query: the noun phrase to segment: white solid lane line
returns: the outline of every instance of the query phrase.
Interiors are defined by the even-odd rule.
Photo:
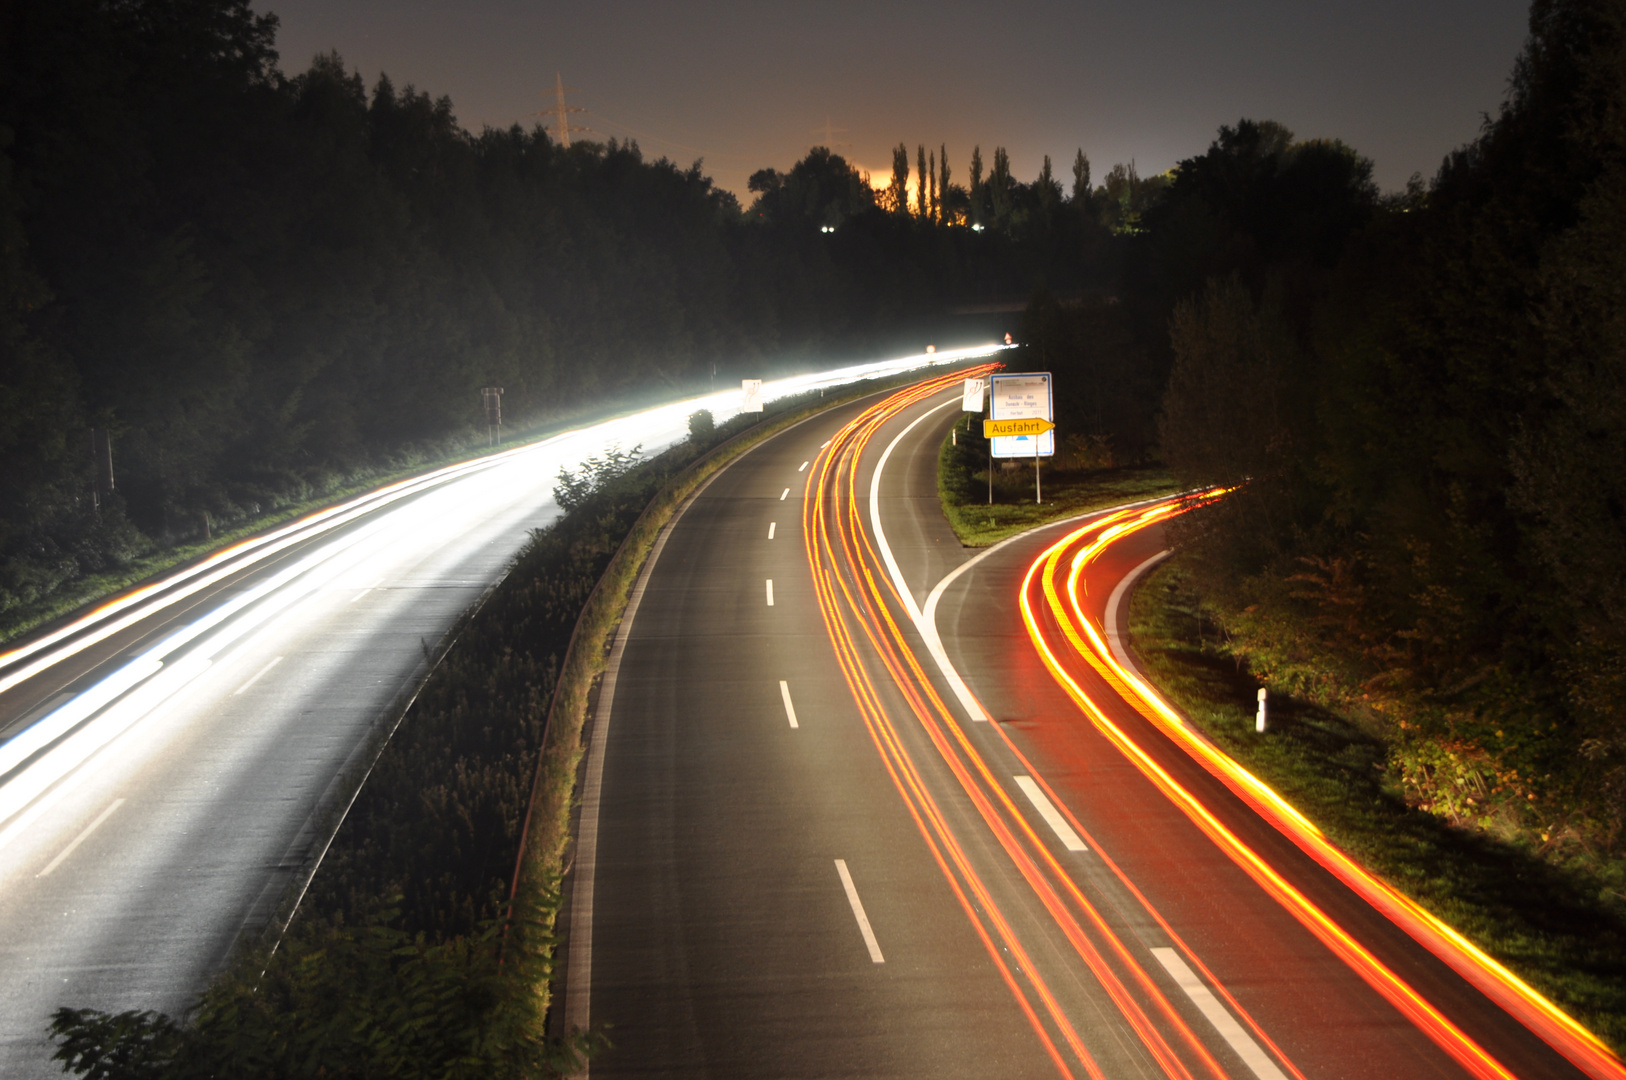
[[[870,519],[876,541],[889,575],[912,621],[918,626],[921,621],[921,612],[892,552],[881,523],[879,496],[881,481],[887,462],[896,446],[916,427],[934,414],[956,404],[951,400],[926,410],[896,435],[883,452],[872,475],[869,496]]]
[[[766,579],[766,600],[767,606],[774,606],[774,602],[773,579]]]
[[[111,804],[71,842],[36,876],[42,878],[50,874],[85,840],[126,801],[120,797]]]
[[[786,680],[780,680],[779,685],[785,710],[789,724],[792,729],[800,728],[798,722]]]
[[[1118,619],[1118,613],[1124,597],[1138,579],[1155,565],[1172,554],[1171,550],[1163,550],[1142,562],[1121,579],[1111,594],[1106,607],[1103,629],[1113,655],[1123,666],[1139,674],[1139,669],[1127,652],[1123,644],[1123,636]]]
[[[1150,950],[1159,962],[1259,1080],[1287,1080],[1286,1076],[1214,996],[1173,948],[1161,947]]]
[[[798,470],[799,473],[806,470],[811,462],[808,461],[804,461]]]
[[[776,527],[776,522],[771,522],[768,532],[768,539],[770,540],[774,539]]]
[[[790,492],[790,488],[785,488],[780,497],[780,501],[785,501],[785,500]]]
[[[1018,775],[1014,777],[1017,785],[1031,802],[1044,820],[1056,834],[1068,851],[1079,852],[1086,851],[1087,847],[1076,832],[1059,812],[1036,782],[1028,775]]]
[[[837,858],[835,864],[854,915],[873,963],[878,964],[885,962],[872,928],[863,907],[845,861]]]
[[[988,548],[949,574],[930,592],[924,609],[919,608],[893,556],[880,521],[879,500],[880,481],[884,467],[893,449],[912,429],[928,416],[951,405],[951,401],[928,410],[895,437],[884,452],[873,474],[870,493],[871,520],[876,539],[895,587],[931,654],[969,717],[975,722],[986,722],[991,718],[966,685],[946,654],[935,624],[935,611],[938,600],[950,581],[990,552],[1019,538],[1013,537]]]
[[[274,658],[233,692],[233,696],[241,695],[269,671],[282,661],[283,657],[279,655]]]

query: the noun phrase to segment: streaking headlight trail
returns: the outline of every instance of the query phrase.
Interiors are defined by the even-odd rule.
[[[463,508],[476,507],[511,489],[546,489],[560,469],[573,470],[610,448],[640,445],[651,455],[688,438],[687,417],[705,408],[721,423],[739,414],[743,397],[736,388],[667,404],[449,466],[382,487],[225,548],[191,566],[119,596],[59,628],[0,654],[0,694],[43,675],[50,682],[58,665],[98,647],[110,657],[89,662],[94,675],[69,675],[39,696],[61,698],[0,745],[0,848],[14,839],[74,785],[87,762],[146,717],[156,713],[270,623],[391,550],[404,537],[431,547],[436,535],[455,535]],[[769,401],[990,355],[1007,347],[993,344],[861,364],[767,382],[762,396]],[[156,641],[138,639],[145,620],[201,602],[212,587],[235,589],[199,606],[197,616],[169,624]],[[118,642],[136,637],[134,648]]]

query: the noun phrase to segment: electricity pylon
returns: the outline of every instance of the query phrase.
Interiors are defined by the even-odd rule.
[[[813,130],[812,134],[823,136],[823,146],[833,152],[838,148],[833,136],[838,133],[846,133],[848,129],[838,129],[833,127],[828,116],[825,125],[821,128]]]
[[[534,117],[550,117],[553,121],[553,128],[556,141],[564,148],[570,148],[572,133],[586,133],[590,131],[589,127],[569,124],[569,114],[586,112],[583,107],[568,105],[565,96],[567,92],[577,92],[571,88],[565,88],[562,83],[562,76],[556,72],[555,104],[553,108],[530,114]]]

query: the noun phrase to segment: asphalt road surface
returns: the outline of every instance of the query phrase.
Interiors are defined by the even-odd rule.
[[[1030,562],[1068,527],[1043,529],[971,562],[937,508],[936,449],[959,412],[957,387],[923,401],[869,421],[862,438],[846,427],[862,407],[837,409],[768,441],[715,478],[668,531],[617,647],[613,686],[591,734],[580,853],[569,886],[564,1016],[605,1027],[614,1045],[590,1066],[594,1077],[1002,1076],[1343,1077],[1582,1076],[1572,1064],[1328,872],[1088,670],[1078,676],[1109,719],[1144,751],[1144,768],[1091,722],[1040,662],[1017,603]],[[1160,768],[1395,981],[1383,994],[1222,849],[1147,776]],[[1109,548],[1086,580],[1091,617],[1101,619],[1116,585],[1164,546],[1155,526]],[[946,662],[964,678],[963,696],[931,657],[914,615],[927,608]],[[1414,1016],[1395,1006],[1393,984],[1415,992]]]

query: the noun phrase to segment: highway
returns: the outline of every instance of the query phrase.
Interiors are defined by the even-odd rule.
[[[58,1006],[181,1011],[220,968],[240,934],[257,931],[320,855],[321,821],[349,796],[343,778],[364,768],[387,730],[392,705],[420,681],[429,654],[461,613],[501,578],[530,531],[557,517],[551,494],[558,473],[613,445],[654,452],[686,436],[688,414],[709,407],[720,423],[739,411],[742,395],[736,389],[627,416],[403,481],[255,537],[40,635],[10,644],[0,658],[0,1052],[0,1077],[51,1076],[48,1018]],[[769,383],[768,399],[960,358],[945,352]]]
[[[980,1076],[1317,1078],[1623,1076],[1618,1060],[1483,958],[1351,867],[1257,783],[1220,762],[1135,679],[1132,658],[1115,637],[1131,580],[1160,556],[1169,503],[1044,528],[980,554],[961,549],[937,507],[936,450],[959,408],[953,379],[828,413],[770,440],[718,475],[665,534],[620,634],[589,738],[576,865],[567,884],[564,1018],[606,1027],[614,1046],[590,1066],[593,1077]]]

